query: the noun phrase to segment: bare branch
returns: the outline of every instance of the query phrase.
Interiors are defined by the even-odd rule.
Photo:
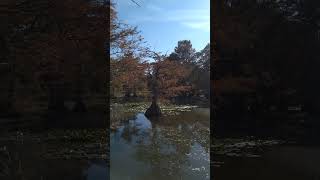
[[[140,4],[139,4],[134,0],[130,0],[138,6],[141,7]]]

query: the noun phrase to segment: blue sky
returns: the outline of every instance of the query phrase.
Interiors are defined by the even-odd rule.
[[[135,0],[141,7],[138,6],[130,0],[113,0],[116,4],[116,8],[118,12],[118,16],[120,20],[128,24],[139,27],[138,28],[150,47],[154,50],[164,53],[171,53],[179,40],[191,40],[194,48],[198,51],[204,48],[206,44],[210,42],[210,0]]]

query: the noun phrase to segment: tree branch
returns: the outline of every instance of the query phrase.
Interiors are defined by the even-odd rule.
[[[138,6],[141,7],[140,4],[139,4],[134,0],[130,0]]]

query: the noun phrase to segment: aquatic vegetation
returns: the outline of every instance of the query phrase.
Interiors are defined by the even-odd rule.
[[[144,102],[135,103],[131,102],[132,103],[125,103],[121,104],[119,103],[115,103],[111,104],[110,109],[111,113],[112,111],[119,112],[132,112],[136,113],[141,112],[145,112],[146,110],[150,105],[150,103]],[[177,105],[165,103],[159,103],[159,104],[161,111],[167,112],[165,114],[165,115],[169,115],[174,112],[173,111],[177,112],[181,112],[190,111],[195,108],[197,108],[197,106],[187,105]]]
[[[272,146],[284,144],[286,142],[279,140],[267,140],[248,138],[227,138],[223,139],[213,139],[212,142],[211,146],[211,150],[218,161],[214,161],[213,164],[214,167],[218,167],[223,166],[224,162],[218,160],[222,157],[238,157],[253,158],[257,158],[261,157],[262,154]]]
[[[54,129],[48,131],[35,133],[29,132],[14,132],[8,133],[2,136],[3,137],[0,141],[3,144],[26,144],[24,145],[33,144],[38,144],[40,148],[43,144],[46,147],[39,152],[41,157],[45,159],[107,159],[107,153],[106,155],[108,144],[107,138],[108,132],[104,129],[64,129]]]
[[[101,162],[102,169],[108,166],[108,143],[107,139],[109,134],[105,129],[53,129],[40,132],[23,131],[1,132],[0,144],[3,145],[0,149],[0,179],[47,179],[48,177],[52,178],[56,172],[61,172],[69,171],[71,176],[77,179],[82,177],[84,172],[93,162],[97,161]],[[50,168],[54,168],[55,170],[52,174]],[[107,175],[99,173],[104,177]],[[64,163],[64,167],[60,165]]]
[[[138,113],[144,113],[150,105],[149,103],[143,102],[135,103],[137,102],[132,102],[130,103],[122,103],[124,104],[118,103],[112,103],[110,107],[110,118],[111,120],[110,125],[111,123],[110,128],[111,130],[115,130],[120,126],[121,122],[128,121],[126,120],[134,118],[135,114]],[[159,103],[160,108],[162,113],[162,116],[166,117],[167,116],[172,116],[181,114],[183,112],[191,112],[193,108],[197,108],[197,106],[187,105],[177,105],[165,103]]]

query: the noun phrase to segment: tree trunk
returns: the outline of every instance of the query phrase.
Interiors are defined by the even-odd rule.
[[[152,80],[152,92],[153,96],[152,99],[152,103],[150,107],[149,107],[145,113],[145,116],[149,118],[156,117],[160,117],[161,115],[161,110],[157,103],[158,101],[158,69],[156,66],[155,71]]]
[[[155,97],[154,96],[152,103],[150,107],[146,110],[145,115],[147,118],[158,117],[162,116],[161,115],[161,110],[157,103],[157,101]]]

